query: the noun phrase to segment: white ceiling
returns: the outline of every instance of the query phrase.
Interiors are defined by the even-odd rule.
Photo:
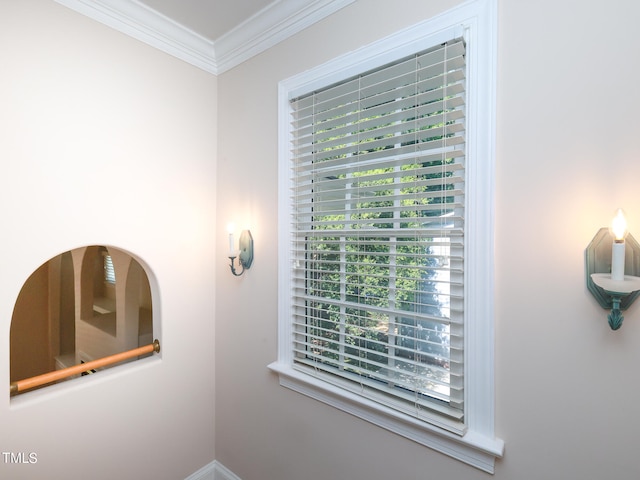
[[[54,0],[63,5],[213,74],[221,74],[328,16],[357,0]]]
[[[156,11],[168,17],[189,29],[213,42],[262,10],[267,7],[273,8],[274,0],[143,0],[139,1]],[[311,2],[304,0],[300,0],[300,5]]]

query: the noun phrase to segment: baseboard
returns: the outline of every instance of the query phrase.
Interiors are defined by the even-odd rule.
[[[187,477],[185,480],[241,480],[239,477],[225,467],[220,462],[214,461]]]
[[[242,480],[231,471],[225,467],[220,463],[214,460],[214,480]]]

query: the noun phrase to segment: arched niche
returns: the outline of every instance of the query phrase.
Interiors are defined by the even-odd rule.
[[[128,252],[114,247],[93,245],[79,248],[63,253],[45,262],[28,277],[16,300],[12,318],[10,336],[10,381],[12,382],[92,361],[150,344],[154,338],[152,294],[149,278],[143,266]],[[81,375],[96,372],[88,370]]]

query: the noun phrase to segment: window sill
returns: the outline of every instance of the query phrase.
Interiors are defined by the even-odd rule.
[[[116,311],[116,305],[115,300],[105,297],[98,297],[94,298],[93,311],[98,314],[105,314],[112,313]]]
[[[479,432],[468,430],[465,434],[460,436],[412,418],[408,416],[321,381],[294,369],[290,365],[275,361],[267,367],[279,375],[280,385],[344,411],[423,445],[450,456],[486,472],[494,473],[494,460],[503,455],[504,444],[502,440],[489,437]]]

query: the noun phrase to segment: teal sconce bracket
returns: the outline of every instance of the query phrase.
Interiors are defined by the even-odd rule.
[[[613,256],[612,249],[615,239],[608,228],[601,228],[585,250],[586,274],[586,280],[587,288],[602,307],[612,312],[607,317],[611,330],[618,330],[621,326],[624,319],[622,312],[628,308],[640,295],[640,244],[629,234],[625,237],[624,264],[624,273],[623,280],[612,280],[611,276]]]

